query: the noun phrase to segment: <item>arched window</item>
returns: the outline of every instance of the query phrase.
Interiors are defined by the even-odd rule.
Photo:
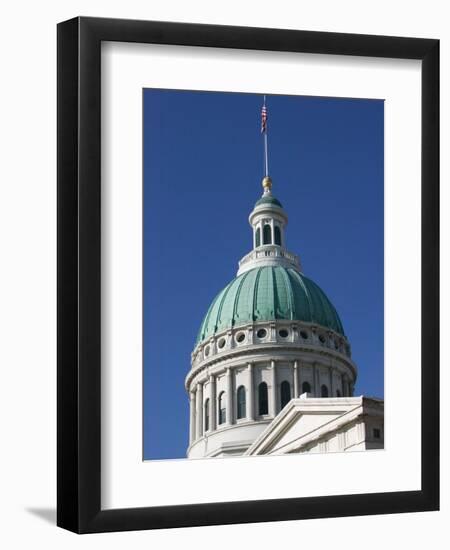
[[[289,382],[285,381],[283,381],[280,388],[281,390],[281,409],[283,409],[291,399],[291,390]]]
[[[281,232],[279,227],[277,226],[275,226],[274,231],[274,240],[276,245],[280,245],[281,247]]]
[[[238,387],[237,392],[237,419],[245,418],[246,416],[246,394],[245,387],[241,385],[241,386]]]
[[[268,414],[268,390],[267,385],[265,382],[261,382],[258,387],[258,407],[259,415],[264,415]]]
[[[338,388],[336,391],[336,395],[337,397],[341,397],[341,392]]]
[[[321,388],[321,397],[325,397],[324,398],[328,397],[329,393],[328,391],[328,387],[326,385],[322,385]]]
[[[255,239],[256,247],[259,247],[261,243],[261,239],[260,228],[258,227],[256,231]]]
[[[223,391],[219,394],[218,403],[218,416],[219,414],[218,423],[219,425],[225,423],[226,421],[226,411],[225,396],[225,392]]]
[[[303,382],[302,387],[302,393],[311,393],[311,387],[309,383],[307,382]]]
[[[209,398],[207,398],[204,404],[204,419],[205,427],[204,425],[205,432],[209,430]]]
[[[272,242],[271,230],[271,226],[267,224],[266,223],[263,227],[263,244],[271,244]]]

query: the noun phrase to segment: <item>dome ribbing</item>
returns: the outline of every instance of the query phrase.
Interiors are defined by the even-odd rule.
[[[249,270],[231,281],[214,299],[202,323],[197,339],[197,344],[219,332],[237,326],[255,322],[278,320],[293,320],[313,323],[332,330],[340,334],[344,335],[342,324],[335,308],[320,287],[311,280],[294,269],[277,266],[264,266]]]

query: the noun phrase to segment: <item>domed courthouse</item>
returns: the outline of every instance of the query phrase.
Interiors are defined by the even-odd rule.
[[[249,220],[253,233],[253,249],[241,259],[236,276],[213,300],[201,325],[191,359],[191,368],[185,382],[190,401],[190,435],[187,456],[191,458],[226,456],[357,450],[384,448],[383,400],[352,396],[358,370],[351,358],[351,349],[337,311],[323,290],[303,273],[299,257],[286,249],[285,231],[288,219],[282,205],[272,194],[272,181],[267,175],[263,180],[263,194],[250,214]]]

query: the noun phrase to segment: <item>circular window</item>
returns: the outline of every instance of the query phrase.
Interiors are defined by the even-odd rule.
[[[285,329],[281,329],[279,332],[279,336],[282,338],[287,338],[289,334],[287,330]]]
[[[260,339],[262,339],[266,337],[267,335],[267,330],[262,328],[257,331],[257,337]]]
[[[300,334],[303,339],[308,339],[308,333],[305,331],[301,331]]]
[[[325,343],[325,337],[321,334],[320,336],[319,334],[319,339],[321,343]]]
[[[236,335],[236,340],[239,344],[240,343],[244,342],[245,338],[245,333],[241,332]]]
[[[221,350],[225,345],[226,341],[225,338],[221,338],[218,342],[218,346]]]
[[[207,346],[204,351],[205,356],[207,357],[209,354],[210,350],[209,346]]]

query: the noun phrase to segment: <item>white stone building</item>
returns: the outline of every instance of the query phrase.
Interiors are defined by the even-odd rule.
[[[382,448],[384,439],[383,416],[383,400],[352,396],[358,369],[351,358],[351,349],[336,310],[323,291],[310,279],[303,274],[298,256],[286,250],[285,231],[288,219],[281,204],[272,194],[272,181],[266,176],[263,180],[264,192],[248,218],[253,231],[253,250],[240,261],[237,276],[214,299],[202,323],[191,359],[191,369],[184,382],[190,399],[190,442],[187,452],[188,458],[355,450]]]
[[[245,455],[250,456],[300,453],[356,451],[382,448],[384,408],[381,400],[363,397],[317,398],[309,398],[307,394],[303,394],[300,398],[292,399],[263,432],[258,437],[246,451]]]

